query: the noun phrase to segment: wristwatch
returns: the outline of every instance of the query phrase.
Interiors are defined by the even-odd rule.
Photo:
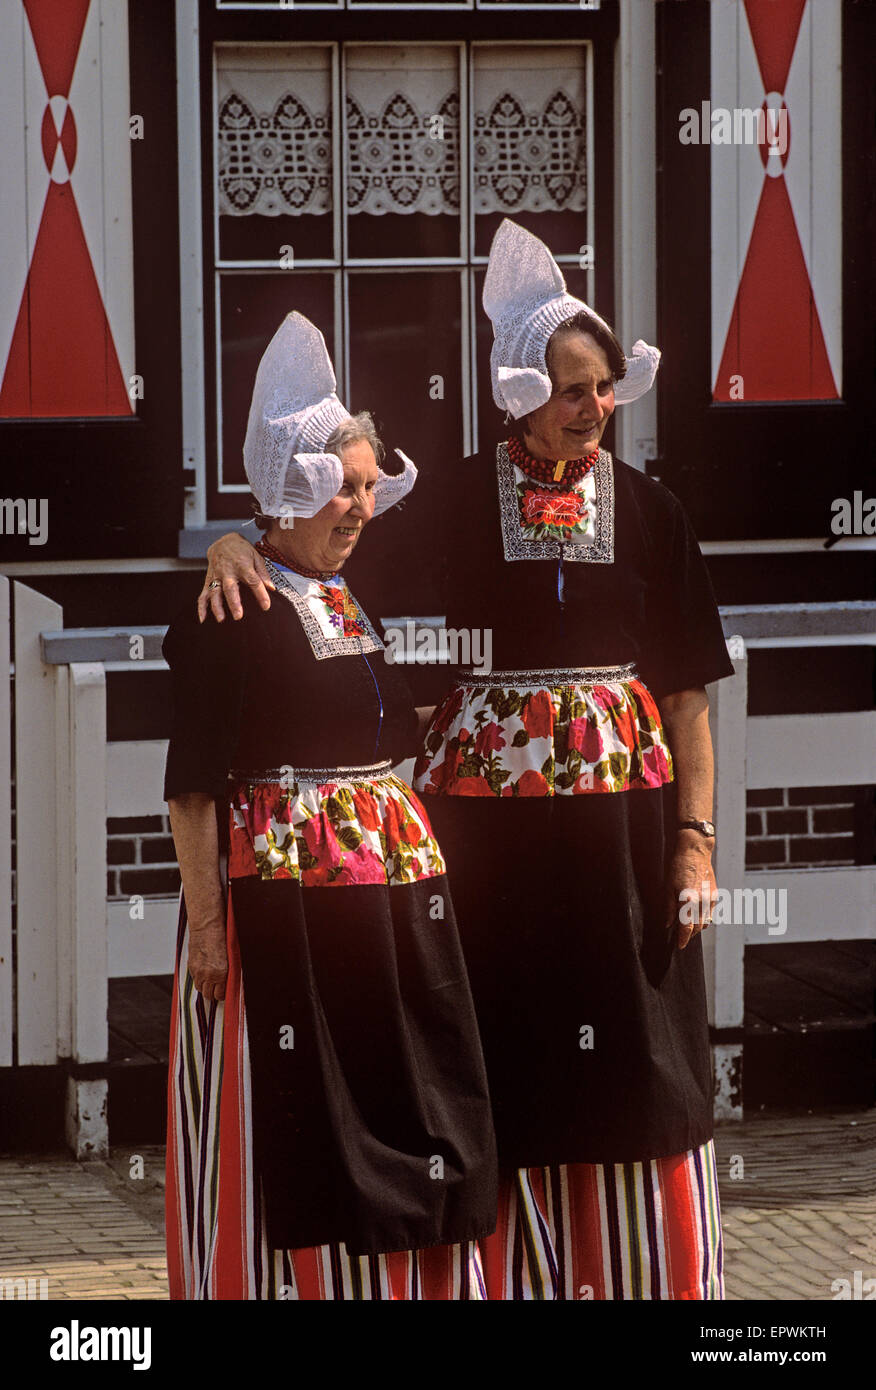
[[[715,838],[715,827],[713,822],[706,820],[694,820],[679,822],[678,829],[694,829],[706,837]]]

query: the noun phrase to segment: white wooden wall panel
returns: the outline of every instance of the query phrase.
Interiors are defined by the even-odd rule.
[[[709,685],[710,721],[715,760],[715,787],[714,816],[717,832],[714,866],[718,887],[732,888],[743,885],[745,874],[745,816],[746,806],[745,761],[739,751],[745,748],[748,668],[747,656],[734,660],[734,677]],[[717,1028],[739,1028],[743,1020],[743,976],[744,944],[741,933],[708,929],[703,935],[703,942],[710,1023]]]
[[[44,665],[40,657],[39,631],[60,629],[64,621],[61,606],[21,584],[14,583],[15,634],[15,744],[17,803],[16,826],[17,852],[17,1010],[18,1060],[20,1065],[51,1065],[57,1061],[57,947],[58,881],[56,867],[56,843],[55,798],[65,791],[56,787],[56,685],[61,669]]]
[[[163,779],[168,744],[167,740],[110,742],[107,746],[106,780],[107,814],[110,818],[167,814],[167,807],[163,797]]]
[[[745,944],[790,943],[873,939],[876,935],[876,867],[847,867],[836,869],[804,869],[785,872],[774,870],[746,874],[745,887],[767,891],[784,890],[787,894],[787,931],[782,935],[769,935],[765,927],[752,924],[744,926]]]
[[[752,789],[799,787],[859,786],[876,783],[876,711],[811,715],[751,717],[748,721],[747,740],[747,786]]]
[[[750,242],[763,180],[762,165],[756,148],[714,144],[710,148],[712,378],[714,382],[720,366],[746,250]],[[746,24],[740,0],[712,0],[710,18],[711,72],[710,101],[713,109],[758,109],[765,94],[753,48],[749,40],[740,41],[740,25]]]
[[[134,351],[133,246],[129,67],[127,6],[114,0],[91,0],[71,86],[70,103],[81,135],[71,176],[71,184],[125,383],[135,370]]]
[[[840,234],[842,201],[842,103],[841,94],[842,12],[837,0],[810,0],[802,19],[798,45],[800,49],[790,67],[785,95],[790,112],[810,113],[810,120],[796,119],[791,133],[796,156],[787,163],[785,174],[803,252],[837,388],[841,393],[842,345],[841,287],[842,279],[842,240]]]
[[[108,978],[172,974],[174,966],[179,905],[178,897],[145,900],[143,919],[131,918],[128,901],[111,901],[108,905]]]
[[[656,8],[639,0],[620,0],[620,29],[617,51],[615,117],[615,206],[619,240],[615,268],[615,299],[618,309],[615,326],[627,352],[637,338],[657,344],[656,179]],[[615,424],[618,456],[643,471],[647,457],[656,455],[657,388],[615,413]]]
[[[0,48],[0,129],[3,133],[0,144],[0,234],[0,380],[7,360],[29,266],[31,241],[28,226],[28,188],[25,140],[21,117],[25,106],[24,82],[25,12],[21,0],[0,0],[0,32],[4,36]],[[43,165],[42,181],[47,187],[48,175]]]

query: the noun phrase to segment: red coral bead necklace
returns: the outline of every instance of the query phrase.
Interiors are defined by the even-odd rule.
[[[544,485],[570,487],[583,478],[596,462],[599,452],[598,446],[590,455],[573,460],[537,460],[530,455],[518,437],[512,435],[507,445],[511,462],[534,480]]]
[[[331,571],[327,572],[310,569],[294,563],[277,548],[270,543],[266,538],[262,537],[256,544],[255,549],[265,557],[305,577],[312,578],[323,582],[333,577],[338,571]]]

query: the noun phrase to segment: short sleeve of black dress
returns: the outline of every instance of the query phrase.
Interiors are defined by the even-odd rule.
[[[238,739],[247,662],[247,623],[226,618],[221,624],[209,616],[202,625],[195,614],[187,612],[179,615],[168,628],[162,649],[171,671],[172,719],[164,786],[165,800],[187,792],[201,792],[216,799],[224,796],[227,776]]]
[[[665,695],[706,685],[733,673],[710,576],[691,524],[680,502],[666,490],[662,490],[664,505],[651,537],[653,562],[647,602],[648,615],[647,632],[640,665],[643,678],[657,699]]]

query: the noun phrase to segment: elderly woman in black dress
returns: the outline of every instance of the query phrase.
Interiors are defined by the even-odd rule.
[[[173,677],[174,715],[165,786],[183,882],[170,1063],[167,1197],[169,1278],[172,1298],[481,1298],[484,1292],[477,1240],[490,1234],[496,1219],[495,1144],[482,1054],[442,856],[421,802],[391,769],[413,749],[417,723],[407,686],[339,572],[373,515],[391,505],[414,483],[413,464],[391,478],[377,466],[380,447],[369,416],[350,417],[341,404],[321,334],[301,315],[287,317],[259,367],[245,450],[247,473],[268,529],[262,551],[278,597],[268,612],[250,600],[246,623],[200,625],[190,613],[172,623],[164,647]]]
[[[713,895],[712,754],[705,685],[732,672],[706,567],[682,507],[669,491],[601,449],[602,435],[615,406],[635,399],[652,385],[660,354],[640,341],[627,359],[609,325],[566,291],[561,272],[543,242],[506,220],[494,239],[483,295],[496,334],[491,362],[494,400],[513,422],[509,436],[499,447],[446,467],[436,550],[444,581],[435,605],[452,629],[491,629],[493,672],[460,671],[434,712],[416,768],[415,785],[427,801],[448,861],[484,1049],[503,1173],[497,1233],[483,1244],[489,1298],[717,1299],[723,1296],[721,1231],[712,1134],[712,1087],[700,932],[707,924],[690,905]],[[208,581],[218,577],[235,603],[234,574],[258,586],[257,568],[238,537],[212,549]]]

